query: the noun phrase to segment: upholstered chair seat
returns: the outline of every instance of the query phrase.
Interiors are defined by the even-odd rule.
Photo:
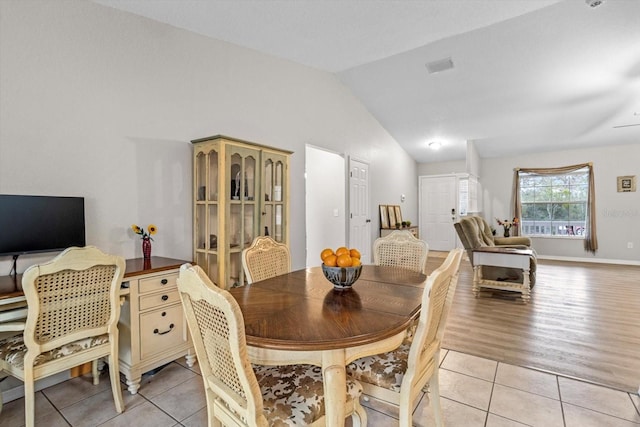
[[[274,366],[252,365],[264,400],[263,411],[269,426],[294,426],[311,425],[323,419],[325,412],[325,404],[322,371],[321,367],[303,364],[287,366]],[[347,378],[347,392],[349,407],[346,413],[353,412],[353,403],[357,402],[362,392],[362,386],[355,380]]]
[[[71,355],[109,342],[109,337],[107,333],[99,336],[84,338],[40,354],[36,357],[33,363],[34,367],[50,361]],[[23,369],[24,365],[24,359],[27,352],[27,348],[22,335],[18,335],[0,341],[0,359],[13,366],[14,368]]]

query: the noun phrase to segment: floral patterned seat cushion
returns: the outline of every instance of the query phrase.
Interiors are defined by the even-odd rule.
[[[408,358],[411,342],[407,339],[396,349],[389,352],[361,358],[356,360],[348,365],[346,369],[348,375],[359,381],[375,385],[379,387],[391,390],[399,393],[401,388],[402,381],[408,365]]]
[[[264,405],[264,412],[270,426],[280,426],[309,425],[325,415],[322,368],[311,365],[271,366],[253,365],[254,370],[263,395]],[[362,392],[362,387],[358,382],[347,378],[347,400],[358,399]]]
[[[109,335],[105,334],[99,336],[91,337],[75,341],[63,346],[41,354],[37,356],[34,362],[34,366],[56,359],[60,358],[109,342]],[[18,335],[0,341],[0,360],[2,360],[18,369],[24,369],[24,359],[27,349],[23,341],[23,335]]]

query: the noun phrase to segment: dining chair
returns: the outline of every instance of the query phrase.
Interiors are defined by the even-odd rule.
[[[382,266],[394,266],[406,268],[425,274],[426,274],[426,263],[429,249],[428,244],[424,241],[416,238],[410,231],[404,230],[395,230],[386,236],[376,239],[373,246],[374,264]]]
[[[209,427],[222,424],[226,426],[324,425],[324,397],[322,371],[320,367],[308,365],[272,366],[252,365],[249,359],[246,341],[244,321],[239,305],[230,293],[214,285],[200,267],[186,264],[181,267],[178,279],[178,288],[202,373],[206,399]],[[356,380],[348,379],[345,413],[351,416],[354,426],[366,426],[366,413],[358,400],[363,388]]]
[[[285,244],[277,242],[268,236],[259,236],[255,238],[250,246],[242,251],[242,264],[248,284],[290,272],[291,268],[289,248]]]
[[[422,299],[422,306],[417,328],[411,340],[407,339],[396,349],[389,352],[357,359],[347,366],[347,373],[362,384],[365,394],[393,404],[399,407],[399,425],[404,427],[412,425],[412,415],[414,403],[425,386],[429,386],[430,401],[437,426],[443,426],[439,392],[438,370],[441,342],[458,279],[458,272],[463,252],[463,249],[453,249],[448,255],[442,265],[428,276]]]
[[[93,383],[98,384],[97,360],[104,357],[108,358],[111,386],[117,413],[124,411],[120,382],[118,358],[118,323],[120,311],[120,301],[119,292],[125,269],[124,258],[105,254],[94,246],[68,248],[49,262],[29,267],[23,274],[22,284],[28,308],[27,317],[23,333],[0,341],[0,370],[23,381],[25,392],[25,423],[27,427],[35,426],[35,380],[73,368],[87,362],[92,362]]]

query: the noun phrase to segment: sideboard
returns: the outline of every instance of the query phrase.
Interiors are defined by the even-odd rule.
[[[119,352],[120,371],[125,377],[129,392],[134,395],[139,389],[142,374],[184,356],[189,367],[195,364],[195,353],[183,312],[176,281],[180,266],[188,261],[159,257],[152,257],[147,262],[142,258],[126,260],[126,269],[120,295],[124,298],[121,310],[119,327]]]

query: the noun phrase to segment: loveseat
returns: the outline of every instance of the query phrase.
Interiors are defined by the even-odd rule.
[[[501,237],[493,236],[490,226],[484,218],[477,216],[462,217],[459,222],[453,223],[456,231],[467,253],[473,266],[473,249],[488,246],[516,248],[533,250],[530,238],[525,236]],[[522,277],[522,271],[518,269],[512,269],[500,267],[483,266],[482,274],[484,278],[492,280],[505,281],[521,281]],[[535,252],[534,250],[530,260],[530,285],[532,288],[535,284],[537,261]]]

